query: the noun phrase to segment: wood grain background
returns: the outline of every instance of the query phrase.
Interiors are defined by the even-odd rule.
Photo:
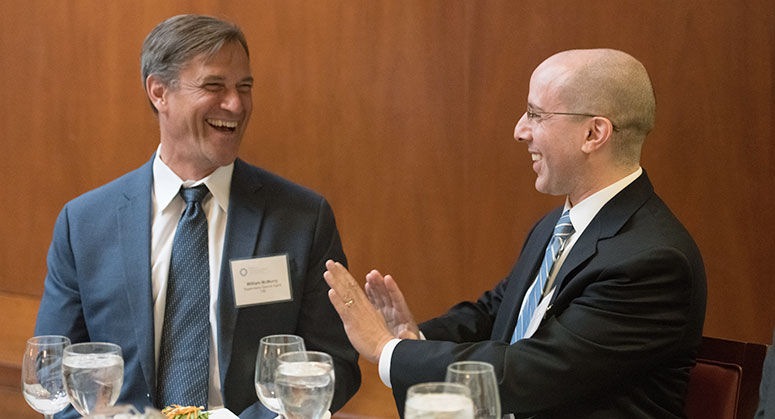
[[[3,0],[0,18],[0,163],[5,199],[0,200],[0,302],[4,310],[0,340],[0,404],[16,406],[15,417],[34,416],[18,394],[18,369],[25,340],[31,333],[46,270],[45,259],[56,215],[66,201],[143,164],[158,145],[158,126],[143,94],[138,57],[144,36],[161,20],[179,13],[211,14],[239,23],[249,40],[254,78],[254,112],[240,155],[246,160],[323,193],[332,203],[353,272],[360,277],[373,267],[395,275],[420,320],[437,315],[459,300],[475,298],[508,273],[533,222],[563,199],[538,194],[526,147],[513,141],[512,129],[525,107],[530,74],[536,65],[553,53],[570,48],[609,47],[625,50],[640,59],[650,72],[657,92],[657,124],[644,149],[643,163],[659,193],[692,233],[704,256],[710,286],[705,335],[769,344],[775,323],[773,263],[769,245],[775,232],[770,216],[774,204],[775,118],[775,0],[628,1],[362,0],[191,1]],[[395,416],[391,393],[378,382],[375,368],[363,362],[365,385],[344,411],[378,417]]]

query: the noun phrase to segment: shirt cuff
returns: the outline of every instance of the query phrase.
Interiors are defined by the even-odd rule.
[[[384,345],[380,356],[379,363],[379,375],[381,380],[388,388],[392,388],[390,377],[390,370],[391,366],[392,354],[396,345],[400,343],[401,339],[394,338]]]
[[[378,368],[381,381],[389,388],[392,388],[390,376],[391,363],[392,359],[392,354],[397,344],[400,343],[401,339],[393,338],[383,347],[379,360],[379,364]],[[426,340],[424,335],[420,330],[420,340]]]

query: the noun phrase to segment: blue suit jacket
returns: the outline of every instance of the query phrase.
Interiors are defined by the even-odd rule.
[[[225,406],[244,418],[275,417],[258,403],[253,381],[257,349],[261,336],[290,332],[302,336],[308,349],[325,351],[334,357],[336,387],[332,410],[340,408],[358,389],[360,382],[357,354],[348,341],[341,322],[327,297],[328,287],[322,278],[326,259],[346,261],[331,208],[322,196],[238,159],[234,165],[220,279],[217,314],[220,379]],[[125,362],[124,382],[118,403],[129,403],[139,407],[153,405],[156,391],[156,369],[154,357],[154,327],[151,277],[152,159],[143,166],[66,204],[58,217],[48,257],[48,272],[35,330],[35,335],[58,334],[69,336],[73,342],[104,341],[121,345]],[[293,301],[239,308],[235,307],[229,260],[288,253]],[[73,409],[69,407],[64,416],[75,417]]]
[[[759,395],[760,396],[759,405],[755,417],[757,419],[771,419],[775,418],[775,329],[773,332],[773,344],[768,349],[763,368],[762,377]]]
[[[391,379],[398,408],[402,409],[407,388],[418,382],[443,380],[447,365],[458,360],[477,360],[493,363],[498,380],[503,413],[513,412],[519,417],[552,418],[663,418],[682,417],[689,372],[701,340],[706,298],[705,272],[699,251],[689,234],[656,194],[645,173],[609,201],[592,220],[569,253],[555,279],[557,288],[543,321],[533,336],[510,345],[520,305],[539,268],[543,254],[563,208],[552,211],[534,226],[511,273],[492,290],[483,294],[478,301],[458,304],[444,315],[420,325],[428,341],[404,340],[395,347],[391,364]]]

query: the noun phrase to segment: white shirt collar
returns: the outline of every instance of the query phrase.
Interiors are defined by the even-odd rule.
[[[231,177],[232,178],[234,163],[224,166],[219,167],[212,173],[203,179],[195,181],[190,180],[184,181],[177,176],[161,159],[159,155],[160,148],[158,148],[153,163],[153,188],[158,212],[163,212],[178,195],[181,186],[186,188],[205,184],[218,205],[227,214],[230,194]]]
[[[643,171],[639,166],[637,170],[612,184],[591,195],[576,205],[571,208],[570,203],[566,196],[566,200],[564,210],[570,209],[570,218],[577,236],[582,233],[604,205],[641,175]]]

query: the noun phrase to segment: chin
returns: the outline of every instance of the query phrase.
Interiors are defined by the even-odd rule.
[[[537,191],[544,194],[550,194],[549,188],[547,186],[544,182],[543,183],[540,177],[536,179],[534,186]]]
[[[226,166],[233,163],[236,159],[237,155],[235,155],[228,158],[226,158],[220,159],[216,161],[218,167]]]
[[[559,190],[563,189],[552,185],[547,185],[546,183],[540,182],[537,180],[535,184],[535,189],[539,192],[546,195],[554,196],[558,196],[567,195]]]
[[[218,167],[230,164],[237,158],[239,149],[239,143],[232,146],[216,148],[211,150],[208,154],[210,161],[220,166]]]

